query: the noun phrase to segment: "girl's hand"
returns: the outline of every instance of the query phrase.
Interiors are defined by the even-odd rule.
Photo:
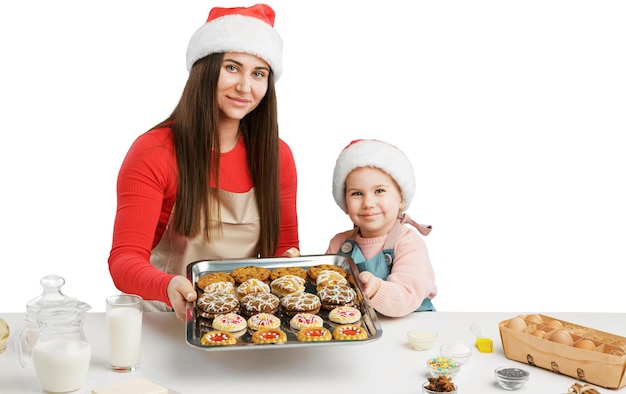
[[[298,248],[293,247],[286,250],[283,255],[285,257],[292,257],[290,258],[296,257],[300,257],[300,252]]]
[[[359,280],[361,283],[363,289],[369,299],[373,298],[381,287],[381,279],[377,277],[370,272],[364,271],[359,273]]]
[[[168,283],[167,293],[171,304],[178,319],[182,321],[186,321],[186,305],[188,302],[192,302],[196,300],[197,296],[192,284],[187,278],[177,275]]]

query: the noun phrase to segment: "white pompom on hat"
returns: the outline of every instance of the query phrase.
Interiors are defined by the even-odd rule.
[[[366,167],[375,167],[381,169],[392,177],[399,186],[404,202],[404,211],[408,208],[415,194],[416,184],[413,168],[409,159],[400,149],[386,142],[370,139],[353,140],[340,154],[336,161],[333,177],[333,195],[336,202],[341,209],[347,213],[345,198],[346,188],[345,181],[350,172],[357,168]]]
[[[258,4],[250,7],[221,8],[217,7],[211,9],[206,23],[197,30],[190,40],[186,54],[187,68],[188,72],[197,60],[214,53],[229,52],[241,52],[258,56],[269,64],[273,72],[275,80],[279,79],[282,73],[282,57],[283,43],[281,37],[274,28],[275,13],[271,7],[265,4]]]

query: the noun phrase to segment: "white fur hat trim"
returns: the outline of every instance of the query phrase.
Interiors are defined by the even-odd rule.
[[[269,64],[273,72],[275,81],[279,79],[282,73],[282,55],[283,45],[281,37],[275,29],[267,23],[254,17],[233,14],[220,17],[206,23],[195,32],[189,43],[186,55],[187,63],[187,68],[189,72],[196,61],[212,53],[225,52],[239,52],[248,53],[260,57]]]
[[[404,202],[404,210],[407,210],[415,194],[416,185],[413,168],[410,161],[405,154],[396,147],[388,143],[377,140],[356,140],[346,147],[337,158],[333,176],[333,197],[340,208],[347,213],[345,201],[345,182],[347,177],[352,170],[362,167],[376,167],[388,173],[398,184],[401,190]]]

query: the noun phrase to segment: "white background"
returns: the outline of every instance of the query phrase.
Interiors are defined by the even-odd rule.
[[[282,1],[271,2],[277,13],[275,26],[284,39],[284,73],[278,84],[280,133],[293,149],[299,172],[299,213],[302,254],[323,254],[332,235],[351,227],[348,218],[335,204],[330,191],[334,160],[344,146],[355,138],[379,138],[400,146],[413,161],[419,189],[408,213],[435,228],[426,239],[440,290],[434,302],[440,311],[624,311],[623,275],[626,213],[624,134],[626,127],[626,3],[619,1],[330,1]],[[186,79],[185,52],[189,38],[205,20],[211,6],[251,5],[251,2],[150,0],[80,1],[14,1],[0,4],[0,76],[1,146],[0,312],[22,312],[28,300],[40,294],[39,277],[51,272],[66,277],[65,293],[90,303],[95,311],[104,311],[104,297],[116,292],[106,267],[114,217],[117,170],[133,139],[166,117],[176,105]]]

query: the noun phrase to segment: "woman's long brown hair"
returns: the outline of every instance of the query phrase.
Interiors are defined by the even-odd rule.
[[[174,230],[184,236],[193,237],[204,231],[207,241],[212,242],[212,235],[201,226],[202,222],[200,212],[204,217],[204,223],[210,223],[210,219],[217,220],[221,224],[220,210],[216,209],[217,218],[211,218],[212,211],[209,207],[212,201],[219,208],[219,197],[216,189],[210,188],[208,182],[212,178],[219,189],[219,169],[220,145],[218,129],[219,110],[215,94],[223,59],[223,53],[217,53],[198,60],[193,66],[179,102],[170,117],[156,127],[170,126],[172,128],[177,160],[178,176],[178,184],[176,206],[174,213]],[[276,253],[280,223],[279,158],[279,138],[277,118],[277,102],[273,76],[270,72],[267,93],[257,107],[240,122],[240,133],[246,145],[248,165],[252,176],[260,218],[259,254],[263,257],[271,257]]]

